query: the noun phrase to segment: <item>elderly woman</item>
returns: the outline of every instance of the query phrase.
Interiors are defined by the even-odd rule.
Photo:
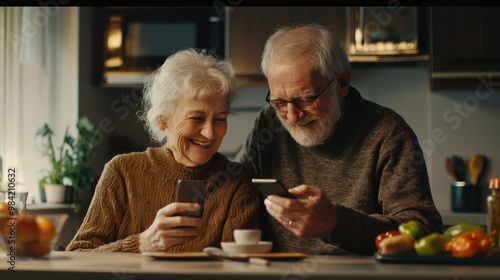
[[[70,251],[119,252],[140,252],[153,251],[178,252],[199,251],[208,246],[219,246],[222,241],[233,241],[233,229],[258,227],[258,195],[251,186],[249,174],[239,164],[231,162],[217,151],[227,130],[227,120],[230,113],[230,104],[236,96],[236,82],[233,69],[230,62],[219,60],[203,51],[188,49],[180,51],[168,58],[162,66],[152,74],[145,88],[144,99],[144,109],[139,115],[154,140],[163,143],[161,147],[149,148],[145,151],[116,156],[106,164],[88,211],[81,227],[65,250]],[[176,184],[179,179],[205,181],[207,186],[201,218],[179,214],[200,210],[201,204],[175,202]]]

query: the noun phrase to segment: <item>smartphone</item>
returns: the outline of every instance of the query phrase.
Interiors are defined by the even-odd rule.
[[[178,180],[177,183],[176,195],[175,202],[187,202],[198,203],[201,207],[199,211],[191,211],[181,212],[180,215],[186,216],[190,216],[201,217],[205,199],[206,195],[206,185],[205,181],[199,180]]]
[[[281,182],[275,179],[252,179],[252,183],[254,183],[263,196],[266,197],[269,195],[276,195],[288,198],[295,198],[283,185]]]

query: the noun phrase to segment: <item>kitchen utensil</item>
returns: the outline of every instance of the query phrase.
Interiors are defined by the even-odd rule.
[[[449,175],[451,175],[455,180],[456,182],[457,180],[457,178],[454,170],[452,164],[451,158],[447,157],[446,160],[446,164],[445,162],[446,169]]]
[[[476,185],[482,172],[483,172],[486,160],[486,157],[482,155],[474,155],[469,159],[468,164],[468,166],[470,175],[471,183],[474,185]]]
[[[454,155],[453,155],[451,159],[453,161],[451,161],[454,172],[456,176],[456,180],[459,181],[466,181],[466,166],[464,162],[462,157]]]
[[[243,254],[244,255],[238,254],[233,254],[227,253],[220,249],[215,247],[207,247],[203,249],[203,252],[207,253],[209,256],[217,258],[230,260],[237,261],[250,262],[248,263],[266,266],[270,263],[267,259],[254,257],[248,257]]]

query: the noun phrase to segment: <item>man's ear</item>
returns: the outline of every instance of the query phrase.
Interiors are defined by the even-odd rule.
[[[346,96],[348,94],[350,85],[350,71],[349,69],[345,69],[340,73],[338,75],[338,86],[339,92],[342,96]]]

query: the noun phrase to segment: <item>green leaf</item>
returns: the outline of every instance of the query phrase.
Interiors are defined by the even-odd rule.
[[[54,133],[47,123],[37,131],[35,136],[45,139],[45,144],[40,151],[42,155],[49,158],[51,165],[51,170],[47,170],[45,177],[39,180],[42,182],[48,182],[62,184],[65,178],[70,179],[72,185],[75,189],[80,188],[88,189],[95,179],[92,169],[88,163],[88,156],[93,155],[94,147],[94,141],[98,139],[99,134],[99,130],[95,127],[87,116],[84,116],[78,120],[76,127],[78,133],[76,137],[69,134],[69,127],[66,128],[62,144],[56,147],[52,144],[52,137]]]
[[[49,124],[44,124],[44,126],[38,130],[37,129],[36,136],[38,136],[45,137],[54,135],[54,133],[50,128],[48,125]]]

